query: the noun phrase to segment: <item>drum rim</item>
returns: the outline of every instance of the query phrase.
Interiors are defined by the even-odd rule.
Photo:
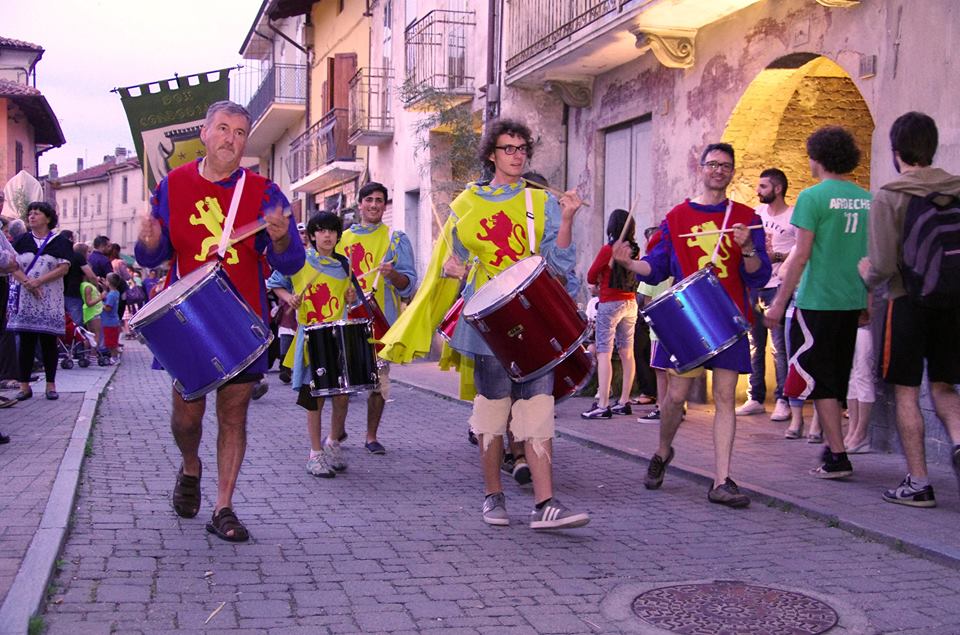
[[[379,381],[371,384],[363,384],[351,385],[344,388],[326,389],[316,391],[311,388],[310,393],[312,397],[325,397],[343,395],[375,390],[380,386]]]
[[[469,300],[465,300],[462,313],[463,319],[470,321],[482,319],[512,301],[516,295],[528,288],[533,280],[537,278],[547,265],[546,260],[540,255],[534,254],[515,262],[492,278],[491,278],[481,287],[476,290]],[[468,308],[470,304],[477,296],[480,290],[484,288],[498,276],[508,271],[521,263],[534,258],[539,260],[539,262],[523,281],[513,289],[514,294],[510,296],[503,296],[495,302],[474,313],[469,312]]]
[[[370,318],[364,318],[362,319],[355,319],[339,320],[326,322],[322,322],[306,326],[304,326],[304,331],[318,330],[335,326],[339,326],[359,324],[370,326],[371,322]]]
[[[174,301],[167,304],[163,310],[159,310],[148,314],[143,312],[150,304],[163,298],[163,294],[174,286],[167,287],[154,298],[145,304],[131,319],[128,324],[130,328],[136,330],[140,327],[147,326],[177,307],[191,297],[204,285],[210,276],[216,277],[218,271],[224,271],[219,262],[207,262],[201,264],[194,272],[209,266],[209,270],[201,277],[200,282],[189,289]],[[246,305],[248,304],[244,299],[234,292],[232,287],[228,290],[236,296]],[[184,279],[178,278],[174,285]],[[138,321],[138,314],[144,316]],[[187,276],[195,273],[191,271]]]
[[[525,375],[522,375],[516,378],[508,374],[514,383],[520,383],[541,377],[549,372],[552,372],[554,368],[575,352],[576,347],[580,345],[585,341],[589,334],[589,329],[585,329],[583,333],[564,351],[562,355],[546,364],[542,367]]]
[[[238,364],[235,370],[222,377],[191,393],[187,394],[178,389],[183,399],[189,401],[200,397],[228,382],[244,371],[268,349],[274,338],[273,334],[268,328],[267,332],[269,336],[266,342],[258,347],[255,352]],[[175,377],[174,382],[175,389],[179,381]]]
[[[698,367],[732,346],[741,338],[746,336],[747,331],[745,330],[728,339],[714,350],[682,366],[675,366],[677,372],[682,373],[688,372]],[[667,347],[667,351],[672,358],[673,354],[669,352]]]

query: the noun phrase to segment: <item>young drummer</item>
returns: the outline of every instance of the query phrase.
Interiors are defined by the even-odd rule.
[[[343,436],[349,395],[332,396],[331,430],[326,440],[322,436],[321,417],[325,398],[311,396],[309,361],[306,352],[305,327],[345,319],[347,306],[357,297],[342,261],[333,252],[342,234],[342,221],[333,213],[320,211],[307,222],[307,230],[312,248],[307,249],[305,266],[290,277],[275,272],[267,282],[281,300],[296,310],[298,326],[294,342],[283,361],[284,366],[293,369],[292,386],[298,394],[297,403],[307,411],[307,428],[311,447],[306,469],[312,475],[330,479],[347,468],[338,440]]]

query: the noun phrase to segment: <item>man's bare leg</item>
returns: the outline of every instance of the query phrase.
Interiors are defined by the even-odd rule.
[[[730,469],[736,426],[735,403],[735,395],[738,373],[732,370],[719,368],[713,370],[713,394],[716,410],[714,418],[715,474],[714,487],[721,486],[730,475]]]
[[[385,405],[385,401],[381,393],[377,392],[371,392],[367,401],[367,424],[366,443],[377,441],[377,434],[382,415]]]
[[[200,476],[200,469],[199,448],[202,436],[202,420],[205,413],[206,403],[206,396],[190,401],[185,401],[175,388],[172,393],[171,431],[182,456],[183,471],[185,475],[196,477]]]
[[[680,425],[683,414],[682,410],[690,387],[692,383],[692,378],[675,375],[669,377],[666,398],[661,401],[660,406],[661,417],[657,455],[664,459],[668,457],[672,443]]]
[[[525,454],[532,475],[534,494],[534,501],[538,504],[553,497],[552,482],[552,439],[540,440],[542,454],[537,452],[534,448],[534,442],[529,440],[524,442]]]
[[[217,453],[218,469],[218,493],[214,513],[225,507],[233,508],[232,498],[246,449],[246,425],[247,413],[255,383],[227,384],[217,391],[216,402],[218,425]]]

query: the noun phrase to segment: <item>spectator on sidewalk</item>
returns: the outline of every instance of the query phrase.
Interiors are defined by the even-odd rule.
[[[778,271],[796,242],[796,229],[790,223],[794,208],[786,204],[785,200],[788,184],[786,175],[778,168],[768,168],[761,173],[757,187],[757,196],[761,203],[755,210],[763,224],[767,249],[772,265],[772,274],[765,288],[750,290],[750,307],[753,312],[753,320],[750,332],[751,356],[751,368],[747,401],[736,410],[736,415],[751,415],[765,412],[764,404],[767,392],[766,381],[766,346],[769,332],[773,350],[776,385],[774,394],[775,407],[771,417],[771,421],[784,421],[791,418],[790,408],[782,392],[787,370],[787,359],[783,325],[779,325],[769,328],[764,324],[763,312],[772,302],[781,283]]]
[[[106,275],[113,270],[108,253],[112,248],[110,240],[107,236],[101,235],[94,238],[92,252],[91,250],[87,257],[88,264],[96,276],[101,279],[101,283],[105,282]]]
[[[6,329],[0,329],[0,388],[7,389],[19,389],[19,366],[17,350],[17,341],[15,333]],[[21,219],[12,219],[7,223],[3,232],[11,247],[22,234],[26,233],[26,225]],[[8,285],[7,295],[3,299],[3,311],[6,312],[9,290],[12,282],[8,274],[5,278]],[[36,380],[37,376],[31,376],[31,381]]]
[[[826,126],[809,135],[806,143],[812,174],[819,183],[802,191],[797,199],[791,223],[798,228],[795,257],[765,318],[769,328],[778,326],[792,297],[797,290],[794,316],[790,333],[792,356],[785,388],[786,396],[813,400],[828,445],[823,449],[821,465],[810,472],[818,478],[835,479],[849,477],[853,472],[843,441],[840,402],[846,395],[853,358],[860,311],[866,308],[866,289],[857,272],[857,263],[866,251],[866,230],[871,195],[846,177],[858,166],[861,154],[852,135],[840,126]]]
[[[98,357],[104,349],[101,321],[101,316],[103,309],[103,304],[104,294],[93,284],[85,280],[81,284],[81,296],[84,302],[83,311],[83,327],[95,334],[96,341]]]
[[[9,293],[9,274],[18,269],[17,253],[8,240],[7,236],[8,218],[0,216],[0,337],[4,336],[6,329],[6,320],[7,304]],[[11,407],[17,403],[17,399],[0,396],[0,408]],[[9,443],[9,437],[0,432],[0,444]]]
[[[727,189],[732,180],[735,166],[734,149],[727,143],[715,143],[707,146],[700,156],[701,194],[674,207],[667,215],[660,228],[662,238],[648,255],[638,261],[630,260],[630,247],[625,243],[617,243],[614,250],[617,261],[636,272],[641,281],[656,284],[671,276],[681,281],[712,262],[716,267],[720,284],[748,320],[747,289],[762,287],[769,279],[771,268],[767,257],[763,229],[749,229],[760,222],[752,209],[728,198]],[[674,457],[673,442],[682,420],[682,408],[695,376],[708,369],[712,371],[713,393],[716,409],[713,423],[715,459],[714,480],[707,497],[710,502],[731,507],[747,507],[750,502],[730,476],[733,447],[736,427],[735,394],[738,374],[750,373],[749,342],[742,336],[733,345],[718,353],[691,372],[671,376],[666,397],[660,399],[660,436],[658,448],[649,465],[645,485],[649,490],[661,487],[666,468]],[[709,232],[698,235],[705,228],[725,229],[725,233]],[[672,365],[665,357],[653,366]],[[685,233],[693,237],[680,238]]]
[[[871,452],[869,433],[869,420],[875,398],[875,376],[874,372],[876,361],[874,354],[873,337],[870,327],[870,310],[864,310],[860,316],[857,332],[853,363],[846,397],[849,421],[848,429],[844,439],[844,445],[849,454],[862,454]],[[872,306],[869,299],[868,306]]]
[[[881,368],[882,380],[894,386],[898,429],[907,465],[908,473],[899,486],[884,492],[883,499],[888,502],[920,507],[933,507],[936,503],[933,489],[929,482],[924,445],[925,425],[919,402],[925,362],[934,408],[952,440],[951,464],[960,487],[960,400],[955,387],[960,381],[960,298],[954,296],[952,304],[938,307],[928,306],[908,291],[901,270],[904,260],[904,225],[912,205],[915,213],[927,210],[920,200],[934,193],[940,193],[934,203],[954,207],[942,212],[944,220],[940,227],[953,223],[953,230],[942,231],[941,244],[960,244],[958,201],[960,194],[960,177],[931,166],[938,147],[938,132],[935,120],[923,113],[909,112],[896,119],[889,132],[894,164],[900,176],[882,187],[876,196],[870,218],[868,256],[860,265],[861,275],[871,288],[887,283],[887,312],[883,330],[884,362]]]
[[[638,257],[639,247],[634,240],[635,222],[625,209],[614,209],[610,216],[607,225],[607,244],[601,247],[587,274],[587,283],[599,286],[599,302],[596,319],[596,351],[598,386],[597,403],[593,408],[580,414],[583,419],[608,419],[615,415],[631,415],[630,392],[633,384],[635,369],[633,354],[633,340],[637,317],[636,287],[638,282],[628,269],[612,260],[612,244],[621,239],[630,245],[634,259]],[[620,397],[616,404],[610,406],[610,393],[613,369],[612,360],[614,345],[619,353],[622,375]]]
[[[80,291],[81,281],[85,279],[92,281],[96,280],[96,276],[87,263],[85,251],[86,246],[81,244],[75,244],[73,231],[67,230],[61,230],[60,235],[71,244],[73,251],[70,258],[70,268],[64,279],[64,300],[66,312],[69,314],[75,325],[83,325],[83,302]]]
[[[120,301],[120,288],[122,280],[117,273],[109,273],[106,278],[107,282],[107,291],[102,303],[101,321],[102,337],[102,351],[109,359],[110,363],[117,363],[119,359],[119,337],[121,326]]]

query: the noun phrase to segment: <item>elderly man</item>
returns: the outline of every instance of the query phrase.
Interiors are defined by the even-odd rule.
[[[297,234],[295,221],[289,215],[289,203],[276,185],[240,166],[251,122],[249,113],[240,105],[225,100],[210,105],[200,135],[206,150],[206,157],[175,169],[161,181],[151,201],[152,211],[143,223],[135,250],[137,261],[144,267],[153,268],[170,259],[177,276],[183,276],[201,266],[206,259],[205,241],[211,237],[208,227],[211,221],[220,225],[219,237],[234,194],[242,189],[237,212],[238,225],[252,218],[265,222],[267,232],[233,245],[237,256],[223,259],[224,270],[244,299],[266,322],[267,314],[263,268],[260,263],[262,253],[273,268],[289,276],[304,266],[303,244],[294,238]],[[254,385],[268,368],[265,353],[233,379],[218,389],[216,393],[218,482],[217,498],[212,518],[205,528],[224,540],[235,542],[247,541],[249,534],[232,509],[232,498],[246,448],[246,416]],[[173,494],[173,506],[178,515],[189,518],[199,513],[202,466],[198,453],[206,404],[205,397],[187,401],[174,389],[171,423],[174,438],[183,457]],[[207,209],[216,204],[224,213],[201,224],[190,223],[190,215],[202,207]],[[246,183],[238,188],[238,182],[244,174]]]

